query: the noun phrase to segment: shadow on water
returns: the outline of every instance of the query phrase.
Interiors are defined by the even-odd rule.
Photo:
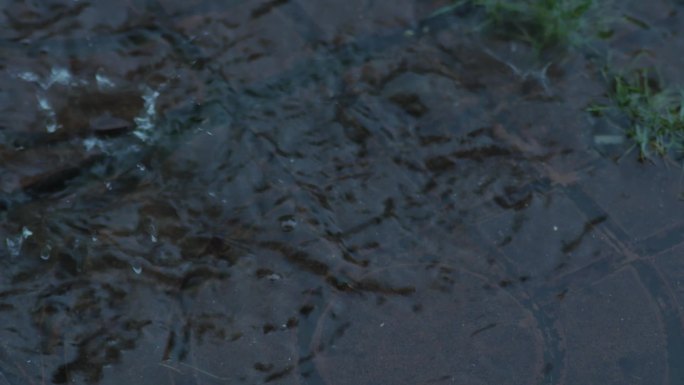
[[[594,135],[613,134],[614,128],[582,111],[605,92],[595,54],[572,50],[541,63],[524,44],[479,34],[472,7],[433,16],[447,2],[422,0],[321,2],[311,1],[54,1],[31,3],[9,0],[2,4],[0,53],[0,239],[0,384],[379,384],[680,384],[683,380],[684,336],[681,332],[683,294],[681,168],[611,159],[626,148],[595,145]],[[600,49],[613,50],[618,61],[647,45],[655,58],[677,67],[681,7],[665,0],[648,3],[627,2],[616,9],[633,23],[620,24]],[[664,71],[675,82],[681,74],[667,67]]]

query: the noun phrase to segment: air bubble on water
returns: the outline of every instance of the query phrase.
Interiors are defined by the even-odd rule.
[[[52,246],[50,244],[46,244],[41,250],[40,258],[46,261],[50,259],[52,250]]]
[[[280,222],[281,229],[285,232],[289,232],[294,230],[298,224],[294,216],[290,215],[286,215],[279,218]]]
[[[138,265],[133,265],[131,266],[134,273],[139,275],[140,274],[141,274],[143,269],[142,266]]]

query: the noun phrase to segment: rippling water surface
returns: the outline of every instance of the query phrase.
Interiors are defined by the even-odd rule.
[[[467,9],[431,17],[446,2],[425,0],[269,1],[152,0],[106,1],[0,1],[0,279],[0,384],[451,384],[682,384],[684,277],[682,170],[669,162],[638,163],[633,152],[619,158],[630,144],[597,145],[596,136],[615,135],[618,128],[583,111],[606,91],[595,52],[610,52],[618,63],[645,51],[673,83],[682,79],[682,6],[667,0],[622,2],[611,11],[644,23],[618,23],[613,35],[589,52],[573,50],[540,60],[521,43],[499,41],[480,32]]]

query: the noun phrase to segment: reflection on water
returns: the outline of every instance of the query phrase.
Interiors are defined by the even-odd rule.
[[[417,0],[321,2],[311,1],[54,1],[31,3],[9,0],[3,4],[0,85],[0,236],[4,241],[0,251],[0,384],[222,384],[226,383],[323,384],[680,384],[684,341],[681,331],[682,265],[679,255],[682,228],[681,169],[610,160],[610,147],[595,148],[594,135],[605,135],[607,128],[582,110],[605,89],[593,55],[571,50],[541,64],[523,44],[498,40],[477,33],[469,9],[430,17],[446,2]],[[678,66],[667,44],[680,44],[668,31],[680,31],[679,6],[663,0],[643,11],[641,3],[623,4],[622,13],[640,13],[652,29],[619,26],[605,48],[625,53],[646,40],[656,57]],[[605,146],[628,145],[618,140]]]

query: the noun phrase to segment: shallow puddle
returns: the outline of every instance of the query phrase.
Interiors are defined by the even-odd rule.
[[[599,57],[608,52],[616,66],[641,61],[660,64],[665,80],[682,83],[682,5],[668,0],[612,4],[612,35],[586,49],[571,49],[538,56],[520,41],[504,41],[483,31],[472,8],[436,13],[450,2],[437,0],[259,1],[162,0],[7,2],[0,17],[0,216],[0,384],[382,384],[684,384],[683,286],[684,174],[679,163],[668,158],[642,162],[618,122],[590,115],[585,108],[607,94]]]

